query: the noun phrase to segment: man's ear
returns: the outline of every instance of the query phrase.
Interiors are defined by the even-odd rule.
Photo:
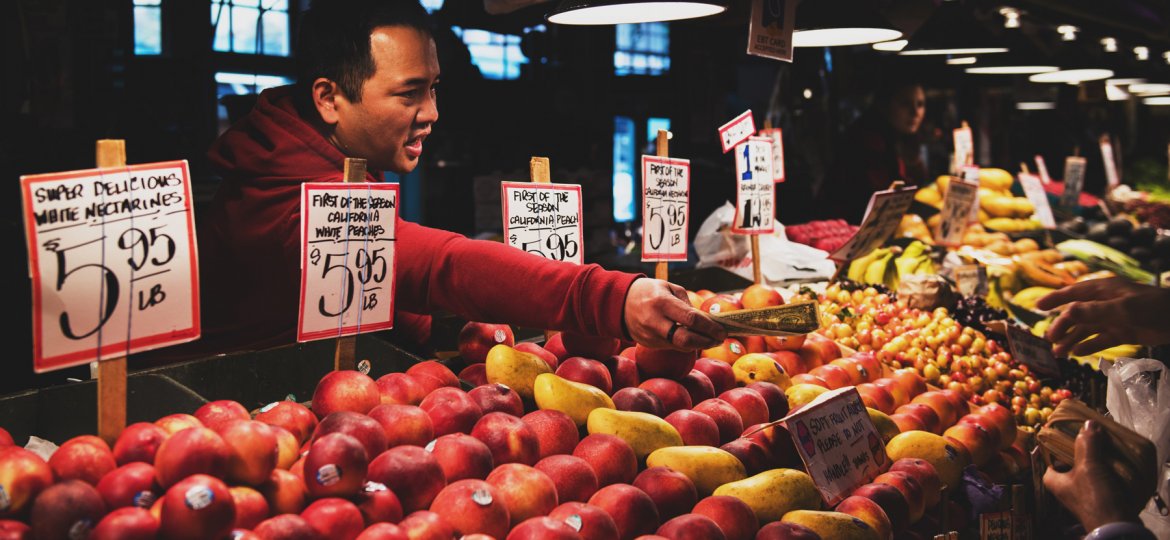
[[[344,100],[339,87],[337,83],[327,78],[318,78],[312,83],[311,90],[313,103],[317,111],[324,122],[329,125],[335,125],[339,122],[338,107],[338,100]]]

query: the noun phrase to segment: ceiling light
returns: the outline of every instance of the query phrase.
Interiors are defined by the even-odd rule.
[[[1113,76],[1114,72],[1108,69],[1090,68],[1084,69],[1074,69],[1062,70],[1036,74],[1029,77],[1029,81],[1037,83],[1068,83],[1077,84],[1083,82],[1105,79]]]
[[[903,34],[899,31],[891,29],[867,27],[845,27],[839,28],[808,30],[798,30],[793,33],[792,41],[793,47],[824,47],[860,45],[896,39]]]
[[[812,90],[809,88],[805,88],[802,94],[805,99],[811,99],[813,95]]]
[[[1020,13],[1018,9],[1010,7],[1004,7],[999,10],[999,12],[1005,19],[1004,24],[1004,28],[1011,29],[1020,28]]]
[[[1107,81],[1105,85],[1106,97],[1108,101],[1125,101],[1130,98],[1130,94],[1117,85],[1109,81]]]
[[[1113,85],[1120,86],[1125,86],[1144,83],[1147,81],[1143,78],[1115,78],[1113,79],[1108,79],[1106,82]]]
[[[1162,96],[1160,97],[1148,97],[1143,99],[1143,103],[1147,105],[1151,105],[1164,106],[1170,105],[1170,96]]]
[[[995,43],[994,39],[960,2],[948,2],[939,5],[927,20],[911,37],[909,43],[899,54],[906,56],[945,55],[969,55],[1008,52],[1007,48]]]
[[[902,37],[902,33],[881,16],[870,0],[818,0],[806,2],[802,2],[798,5],[795,19],[796,28],[792,36],[792,47],[826,47],[860,45],[896,40]]]
[[[1148,83],[1131,84],[1128,89],[1131,93],[1143,96],[1162,95],[1166,95],[1170,94],[1170,84]]]
[[[1165,51],[1167,52],[1163,52],[1162,56],[1168,65],[1169,63],[1170,65],[1170,51]]]
[[[888,41],[875,43],[872,45],[873,49],[881,51],[894,52],[900,51],[908,44],[908,40],[904,39],[897,39],[899,40]]]
[[[1149,59],[1149,48],[1144,46],[1135,46],[1133,49],[1136,59],[1140,61],[1145,61]]]
[[[1100,43],[1103,47],[1105,52],[1109,53],[1113,53],[1118,51],[1118,47],[1116,39],[1111,37],[1105,37],[1100,39]]]
[[[1055,102],[1018,102],[1016,105],[1017,110],[1052,110],[1056,108]]]
[[[945,61],[949,65],[966,65],[975,64],[977,61],[977,57],[973,56],[962,56],[960,57],[950,58]]]
[[[724,3],[713,0],[658,0],[563,0],[546,18],[551,23],[570,25],[605,25],[668,21],[703,17],[718,14],[728,9]]]
[[[994,75],[1028,75],[1058,71],[1059,67],[1047,65],[1005,65],[1001,66],[982,66],[966,68],[965,72],[969,74]]]
[[[1073,25],[1061,25],[1057,27],[1057,31],[1061,36],[1061,41],[1075,41],[1080,29]]]

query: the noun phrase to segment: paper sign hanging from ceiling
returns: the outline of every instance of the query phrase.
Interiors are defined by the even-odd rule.
[[[642,155],[643,197],[643,227],[642,262],[666,261],[687,261],[690,191],[689,186],[690,160]]]
[[[505,243],[517,248],[553,260],[583,264],[583,251],[581,247],[583,235],[581,185],[520,182],[501,182]]]
[[[186,160],[28,176],[21,177],[22,198],[32,286],[34,370],[40,373],[190,341],[200,337],[199,290],[194,222],[189,170]]]
[[[398,184],[321,182],[302,184],[302,237],[302,271],[298,334],[298,341],[333,338],[393,328],[395,251],[398,196]]]
[[[770,140],[759,137],[752,137],[736,146],[735,155],[736,160],[737,192],[736,215],[731,228],[732,232],[740,234],[753,234],[770,233],[774,231],[775,184],[772,177],[772,152]]]
[[[753,0],[752,4],[747,52],[749,54],[770,58],[792,63],[793,54],[792,37],[794,25],[796,0]]]
[[[727,152],[753,135],[756,131],[751,109],[749,109],[724,125],[718,128],[723,154]]]

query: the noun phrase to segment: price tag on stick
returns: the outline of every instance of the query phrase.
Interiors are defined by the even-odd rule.
[[[1115,160],[1111,137],[1107,134],[1100,136],[1099,145],[1107,180],[1107,191],[1110,191],[1121,184],[1121,180]]]
[[[1064,188],[1060,202],[1063,207],[1070,209],[1076,209],[1079,205],[1080,194],[1083,188],[1086,166],[1086,159],[1078,156],[1071,156],[1066,158],[1064,170]]]
[[[974,157],[973,138],[971,130],[968,124],[964,120],[961,127],[953,130],[954,152],[954,159],[952,171],[958,174],[962,167],[974,164]]]
[[[727,152],[746,140],[756,132],[752,111],[749,109],[724,125],[718,128],[723,154]]]
[[[1036,154],[1034,159],[1040,179],[1046,185],[1052,181],[1046,166],[1043,156]]]
[[[959,245],[968,225],[972,207],[978,204],[977,197],[978,185],[953,177],[948,186],[941,213],[941,222],[939,226],[939,244],[949,246],[955,246]]]
[[[776,183],[783,183],[785,179],[784,156],[782,130],[779,128],[766,128],[760,131],[760,136],[767,138],[772,142],[772,152],[773,158],[772,162],[773,174],[773,178]]]
[[[1052,376],[1060,376],[1060,369],[1052,351],[1052,344],[1015,324],[1008,323],[1006,333],[1010,350],[1016,360],[1028,366],[1039,373]]]
[[[665,261],[687,261],[689,213],[689,179],[690,167],[689,160],[650,156],[642,156],[643,188],[643,227],[642,262]]]
[[[582,264],[583,256],[581,245],[583,236],[581,190],[580,185],[533,183],[523,182],[501,182],[505,241],[509,245],[546,258]]]
[[[772,172],[772,154],[771,143],[767,138],[752,137],[736,146],[735,154],[736,160],[737,192],[736,214],[731,231],[740,234],[751,234],[770,233],[774,231],[774,217],[775,193]]]
[[[748,54],[770,58],[792,63],[793,54],[792,37],[794,26],[796,0],[753,0],[752,4],[747,51]]]
[[[1056,227],[1056,222],[1049,201],[1047,193],[1044,189],[1042,179],[1034,175],[1026,173],[1020,173],[1018,177],[1025,195],[1034,207],[1034,214],[1044,228],[1051,229]]]
[[[917,187],[906,187],[875,192],[871,197],[865,216],[857,232],[842,246],[830,255],[831,259],[839,263],[847,262],[870,252],[880,246],[894,233],[901,221],[902,217],[912,205]]]

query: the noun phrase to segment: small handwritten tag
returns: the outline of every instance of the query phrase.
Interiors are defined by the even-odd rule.
[[[685,261],[687,257],[689,214],[689,180],[690,164],[688,160],[649,156],[642,156],[643,188],[643,227],[642,260],[647,262],[660,261]]]
[[[1121,184],[1119,172],[1116,165],[1111,137],[1107,134],[1101,136],[1099,140],[1099,145],[1105,170],[1107,183],[1107,189],[1111,190]]]
[[[779,128],[766,129],[760,131],[760,136],[767,138],[771,141],[772,145],[773,163],[773,178],[776,183],[783,183],[785,179],[784,156],[782,130]]]
[[[1042,179],[1027,173],[1020,173],[1018,177],[1026,197],[1033,204],[1035,217],[1039,220],[1043,227],[1051,229],[1056,227],[1055,219],[1049,202],[1047,193],[1044,189]]]
[[[970,165],[961,168],[961,176],[965,182],[975,185],[977,189],[981,186],[980,172],[980,168],[974,165]],[[968,224],[979,223],[979,212],[980,206],[977,202],[971,206],[968,218]]]
[[[955,246],[959,245],[968,225],[972,207],[977,205],[977,195],[978,185],[969,183],[958,178],[952,178],[948,186],[941,213],[942,217],[939,227],[939,244],[949,246]]]
[[[973,143],[973,138],[970,126],[953,129],[954,155],[953,171],[957,174],[963,167],[974,164]]]
[[[1060,375],[1060,369],[1052,351],[1052,345],[1047,340],[1035,336],[1030,332],[1014,324],[1007,324],[1007,337],[1010,349],[1014,358],[1040,373],[1055,376]]]
[[[756,132],[755,122],[750,109],[718,128],[723,153],[726,153],[741,143],[745,141]]]
[[[988,295],[988,281],[986,267],[980,264],[973,264],[971,265],[966,265],[956,268],[955,273],[957,288],[961,295],[966,296],[977,295],[982,297]]]
[[[501,182],[505,241],[509,245],[549,259],[583,264],[582,241],[583,237],[581,185],[516,182]]]
[[[767,138],[752,137],[736,146],[737,201],[735,218],[731,230],[739,234],[751,234],[770,233],[774,231],[774,217],[775,195],[772,167],[772,154],[771,143]]]
[[[851,386],[823,393],[797,412],[788,416],[783,420],[809,473],[825,501],[830,505],[836,505],[858,487],[869,482],[889,466],[889,462],[882,439],[870,420],[867,410],[855,388]]]
[[[1013,520],[1011,512],[985,513],[980,515],[980,540],[1012,540]]]
[[[903,216],[913,203],[917,187],[908,187],[897,190],[887,190],[875,192],[871,197],[865,216],[857,232],[840,248],[830,255],[831,259],[838,262],[850,261],[875,249],[885,242],[895,231],[899,225]]]
[[[1076,208],[1079,204],[1079,198],[1083,187],[1086,165],[1086,159],[1082,157],[1071,156],[1066,158],[1064,170],[1064,190],[1060,201],[1062,206],[1066,208]]]
[[[1034,159],[1040,179],[1046,185],[1052,182],[1043,156],[1036,154]]]
[[[751,54],[792,63],[793,54],[792,37],[794,26],[796,0],[753,0],[750,20],[747,53]]]

